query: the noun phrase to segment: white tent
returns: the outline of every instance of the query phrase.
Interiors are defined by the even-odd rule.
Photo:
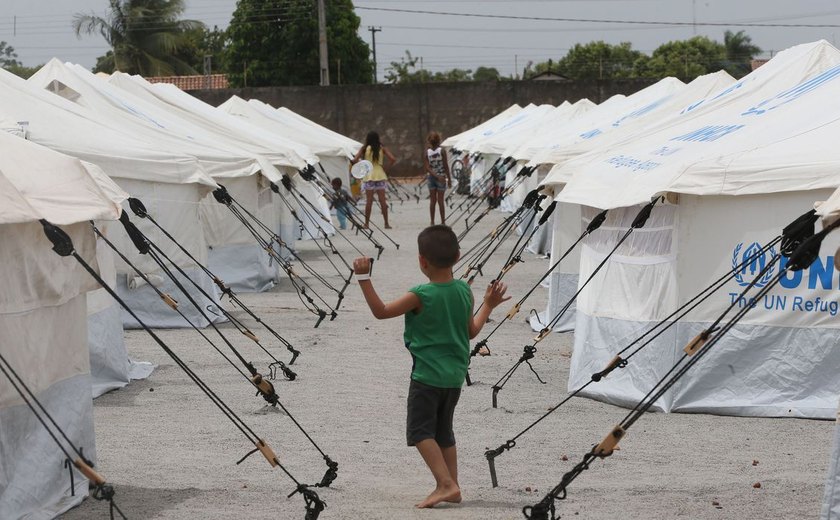
[[[580,277],[588,276],[630,224],[640,206],[656,195],[670,193],[672,203],[656,206],[647,225],[633,233],[578,299],[575,346],[568,387],[577,388],[650,324],[660,320],[779,233],[783,227],[840,184],[840,153],[832,144],[840,128],[840,110],[833,109],[840,73],[840,51],[822,41],[785,50],[764,66],[723,91],[691,105],[673,124],[619,145],[572,160],[551,174],[547,183],[570,176],[557,200],[586,206],[583,222],[599,208],[611,209],[606,226],[588,238],[581,252]],[[831,367],[838,365],[837,276],[830,257],[822,256],[807,270],[788,274],[699,364],[655,405],[662,410],[768,416],[833,417],[840,384]],[[736,296],[779,250],[773,249],[738,272],[736,278],[643,351],[628,366],[588,389],[586,395],[626,405],[642,397],[676,360],[685,345],[731,303],[750,305]]]
[[[565,102],[549,112],[542,118],[531,125],[501,139],[493,139],[503,148],[500,157],[505,158],[512,157],[515,161],[515,166],[507,170],[506,175],[505,186],[511,186],[530,158],[529,154],[533,149],[529,144],[546,134],[560,134],[565,125],[584,115],[596,105],[587,99],[582,99],[573,104]],[[541,178],[547,170],[539,169],[525,180],[521,182],[511,194],[506,197],[507,204],[503,203],[501,207],[502,211],[512,211],[519,207],[528,193],[539,186]],[[478,149],[483,149],[487,144],[480,144]]]
[[[688,106],[731,85],[735,80],[724,71],[698,77],[687,85],[668,78],[630,96],[616,99],[612,98],[579,118],[573,119],[558,132],[542,131],[537,142],[514,152],[534,165],[551,166],[554,172],[567,161],[593,150],[603,150],[625,141],[634,139],[637,135],[651,132],[676,117]],[[551,317],[556,315],[577,290],[579,259],[576,251],[574,256],[567,257],[549,278],[549,300],[545,312],[531,318],[533,330],[540,330]],[[574,204],[562,204],[553,220],[554,235],[563,239],[552,247],[556,254],[561,254],[579,237],[580,207]],[[574,304],[557,324],[555,330],[569,330],[574,327]],[[556,173],[549,173],[551,184],[557,185]]]
[[[0,278],[3,288],[0,292],[0,352],[76,446],[84,449],[85,456],[96,461],[91,393],[91,380],[86,319],[86,293],[97,287],[93,279],[75,261],[55,254],[38,221],[43,218],[63,227],[73,240],[76,252],[96,269],[97,263],[94,235],[87,221],[93,219],[116,219],[120,213],[120,202],[127,196],[94,165],[81,162],[4,132],[0,132],[0,244]],[[63,466],[65,456],[4,376],[0,374],[0,447],[3,453],[0,468],[0,518],[52,518],[80,502],[87,495],[88,482],[76,471],[75,489],[71,491],[69,473]]]
[[[225,137],[183,119],[165,109],[123,91],[82,69],[52,60],[29,79],[29,83],[43,87],[84,107],[94,110],[99,119],[139,138],[150,141],[163,150],[177,150],[195,156],[204,170],[225,185],[243,205],[269,223],[276,223],[280,220],[271,203],[259,204],[260,196],[270,202],[271,195],[266,181],[261,181],[257,173],[279,181],[280,174],[268,159],[229,140]],[[267,256],[227,209],[205,194],[216,184],[205,175],[202,181],[204,188],[199,192],[196,187],[168,188],[164,197],[159,187],[143,185],[124,186],[140,198],[149,197],[163,201],[176,201],[164,208],[156,206],[150,210],[161,210],[171,218],[161,222],[165,228],[176,231],[178,239],[187,241],[189,249],[200,262],[208,264],[226,283],[239,290],[264,290],[272,285],[278,274]],[[121,289],[121,294],[131,295],[139,301],[128,303],[142,311],[160,308],[157,296],[150,288],[144,286],[126,266],[118,262],[118,269],[129,285]],[[204,290],[212,295],[216,286],[171,245],[169,250],[190,275],[205,285]],[[155,326],[186,326],[182,318],[164,308],[165,314],[139,315]],[[139,267],[145,272],[163,278],[150,258],[141,257]],[[141,229],[154,239],[160,237],[153,227],[141,221]],[[134,173],[141,181],[148,180],[147,172]],[[131,318],[124,315],[127,325],[136,326]],[[178,293],[177,289],[167,285],[167,292]],[[203,230],[192,229],[203,222]],[[189,305],[183,305],[182,310],[191,310]],[[198,323],[207,324],[197,317]]]
[[[106,117],[102,109],[96,112],[9,75],[2,75],[0,110],[29,121],[28,138],[45,146],[96,164],[125,189],[145,201],[152,215],[175,235],[198,259],[207,259],[207,249],[195,204],[216,184],[204,171],[195,157],[171,150],[153,139],[154,135],[126,134],[134,129],[129,122]],[[116,262],[116,286],[119,293],[149,325],[159,327],[187,327],[183,319],[166,306],[149,287],[135,283],[140,278],[121,261]],[[105,223],[102,230],[140,270],[161,282],[160,289],[178,298],[178,289],[158,273],[158,268],[148,257],[138,254],[120,225]],[[161,246],[186,272],[199,273],[193,263],[148,223],[135,218],[139,227]],[[100,341],[117,336],[116,327],[92,324],[91,330],[110,330],[109,334],[96,335]],[[196,310],[184,305],[182,309],[197,325],[206,326],[206,322]],[[109,309],[101,309],[96,314],[103,318],[121,312],[112,304]],[[121,319],[126,326],[136,327],[137,323],[124,311]],[[203,276],[197,278],[212,295],[215,286]],[[199,294],[198,301],[205,301]]]
[[[656,83],[622,99],[611,98],[587,112],[587,114],[564,127],[562,133],[546,136],[546,140],[540,151],[531,158],[531,164],[561,164],[570,157],[579,153],[573,145],[591,139],[620,126],[626,121],[631,121],[654,111],[685,89],[687,85],[675,78],[664,78]]]
[[[233,96],[217,108],[242,119],[273,134],[279,135],[306,145],[317,157],[329,178],[339,177],[345,185],[349,185],[349,162],[361,146],[360,143],[339,135],[302,118],[288,115],[289,111],[281,112],[257,100],[247,101],[237,96]]]
[[[478,135],[503,121],[507,120],[519,113],[523,109],[518,104],[514,104],[489,119],[478,125],[453,136],[449,137],[443,141],[442,146],[447,148],[466,149],[465,147],[470,140],[471,136]]]
[[[270,202],[270,206],[260,207],[261,212],[274,211],[279,216],[275,217],[265,214],[262,220],[270,223],[279,220],[278,234],[287,242],[293,243],[295,238],[306,238],[318,235],[317,226],[311,222],[318,217],[318,224],[328,233],[335,232],[330,220],[328,204],[316,187],[305,181],[296,174],[298,169],[317,162],[317,156],[305,145],[276,134],[266,132],[262,129],[205,103],[170,84],[152,84],[141,77],[115,73],[110,77],[110,83],[206,130],[233,141],[239,146],[269,158],[271,162],[291,178],[297,189],[319,208],[322,219],[313,214],[312,219],[302,218],[308,232],[292,237],[287,234],[294,227],[290,213],[282,203],[266,191],[266,202]],[[220,268],[236,259],[237,253],[232,257],[223,254],[219,247],[213,251],[214,264]],[[224,184],[237,200],[245,197],[244,193],[237,194],[238,187],[229,186]],[[299,214],[312,213],[312,209],[303,204],[296,207]],[[281,182],[264,172],[267,178],[276,184]],[[211,203],[212,210],[206,207],[205,211],[220,211]]]

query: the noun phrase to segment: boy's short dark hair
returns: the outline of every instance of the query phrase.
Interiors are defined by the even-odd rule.
[[[331,184],[333,185],[337,185],[341,186],[343,183],[341,178],[337,177],[336,177],[332,179]]]
[[[457,262],[459,251],[459,246],[457,237],[450,227],[445,225],[434,225],[426,228],[418,234],[418,248],[419,254],[427,260],[432,265],[437,268],[446,268],[451,267]]]

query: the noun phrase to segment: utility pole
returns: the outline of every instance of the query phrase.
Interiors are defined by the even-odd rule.
[[[693,35],[695,36],[697,35],[697,31],[696,6],[696,0],[692,0],[692,23]]]
[[[211,89],[211,75],[212,59],[212,55],[205,55],[203,60],[204,84],[204,89]]]
[[[320,66],[320,86],[329,86],[330,82],[329,75],[327,38],[326,31],[326,26],[325,7],[324,0],[317,0],[319,31],[319,44]]]
[[[375,34],[382,31],[381,27],[368,26],[368,30],[371,32],[372,38],[372,47],[373,59],[374,71],[373,82],[374,84],[378,83],[378,71],[377,67],[376,46]]]

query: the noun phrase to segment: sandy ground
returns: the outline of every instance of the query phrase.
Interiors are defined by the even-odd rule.
[[[483,452],[504,442],[564,396],[573,337],[556,334],[543,342],[533,365],[548,383],[542,386],[524,366],[500,394],[500,409],[492,409],[490,385],[513,364],[532,335],[521,316],[501,329],[492,341],[494,356],[475,360],[471,374],[480,383],[465,389],[455,417],[464,503],[417,511],[412,506],[430,491],[434,483],[415,450],[404,445],[404,419],[410,359],[401,342],[403,320],[375,321],[371,316],[357,287],[351,287],[337,319],[313,330],[314,321],[285,284],[268,293],[244,295],[244,300],[304,352],[294,366],[300,377],[294,382],[274,381],[283,402],[341,468],[333,488],[318,491],[327,504],[323,519],[521,519],[521,507],[537,502],[627,411],[583,398],[574,399],[519,441],[517,447],[497,458],[500,487],[492,489]],[[627,435],[618,454],[596,463],[570,486],[567,500],[557,503],[564,518],[704,518],[727,519],[816,518],[819,509],[834,423],[793,419],[755,419],[679,414],[649,414]],[[95,400],[98,467],[116,487],[118,503],[130,519],[270,519],[304,518],[301,496],[285,497],[294,488],[290,480],[256,454],[237,467],[236,461],[252,448],[241,435],[143,332],[128,331],[125,338],[132,357],[159,365],[152,377]],[[278,413],[258,414],[263,404],[242,378],[191,330],[166,330],[160,334],[276,451],[283,463],[299,480],[317,482],[325,469],[321,459],[287,417]],[[416,234],[428,221],[427,205],[413,202],[395,206],[393,237],[402,245],[399,251],[390,246],[375,267],[374,282],[381,295],[394,298],[423,279],[416,265]],[[508,275],[512,295],[519,297],[538,278],[549,262],[530,255]],[[107,518],[106,504],[89,500],[63,517],[69,520]],[[268,361],[243,336],[229,335],[263,371]],[[502,218],[495,212],[466,238],[468,248]],[[312,243],[300,243],[301,254],[326,273],[326,262],[318,257]],[[543,309],[547,291],[540,289],[525,306]],[[339,246],[349,260],[353,256],[347,243]],[[286,351],[273,346],[278,357],[287,361]],[[478,279],[477,297],[487,280]],[[495,272],[501,259],[490,265]]]

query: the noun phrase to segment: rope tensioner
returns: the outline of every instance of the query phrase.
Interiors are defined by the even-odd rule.
[[[549,519],[557,519],[554,501],[565,499],[567,486],[581,473],[588,468],[592,458],[609,456],[617,447],[618,442],[625,436],[627,430],[646,413],[655,402],[659,399],[726,335],[753,307],[749,305],[742,307],[725,324],[718,326],[724,318],[737,304],[737,298],[726,309],[710,326],[686,345],[683,355],[665,375],[655,384],[653,388],[603,440],[585,456],[581,462],[563,476],[561,482],[554,488],[537,504],[523,508],[523,513],[526,518],[534,520]],[[800,271],[811,265],[818,256],[821,244],[826,235],[834,229],[840,226],[840,221],[807,238],[809,224],[806,223],[814,216],[806,214],[795,222],[796,226],[784,228],[783,236],[776,239],[770,245],[784,239],[784,250],[789,253],[789,261],[771,280],[758,290],[756,299],[762,298],[772,290],[789,271]],[[739,299],[744,297],[769,272],[774,269],[779,257],[775,258],[765,265],[749,285],[740,292]],[[734,273],[741,266],[736,266],[730,273]],[[758,253],[763,254],[770,244]]]
[[[62,257],[72,256],[122,308],[128,312],[164,351],[176,363],[210,400],[234,425],[256,447],[267,446],[255,432],[173,351],[167,345],[155,332],[150,329],[124,301],[75,250],[69,236],[61,229],[42,219],[40,222],[48,239],[53,243],[53,250]],[[306,518],[316,519],[325,506],[314,491],[306,489],[274,456],[274,463],[296,484],[297,488],[290,496],[298,492],[303,492],[307,514]],[[100,485],[94,492],[94,498],[101,500],[109,500],[112,518],[115,510],[124,518],[113,500],[113,489],[106,485]],[[77,450],[79,457],[84,461],[82,454]],[[70,460],[69,454],[59,445]],[[95,478],[103,480],[97,473]],[[1,364],[0,371],[6,372]],[[312,439],[303,431],[307,438]],[[288,415],[297,424],[293,417]],[[43,420],[38,416],[44,425]]]

